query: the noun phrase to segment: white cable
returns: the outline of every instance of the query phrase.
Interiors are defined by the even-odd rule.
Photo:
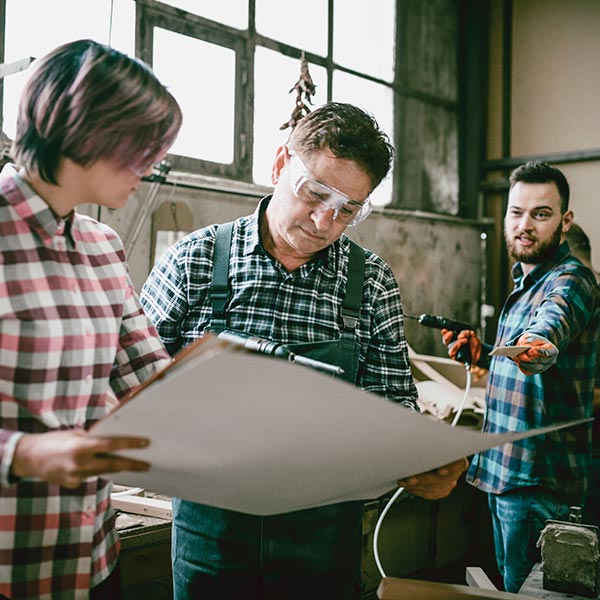
[[[378,550],[378,541],[379,533],[384,518],[391,507],[400,495],[404,492],[405,488],[399,487],[394,493],[390,499],[386,504],[379,517],[374,532],[373,545],[374,557],[376,565],[382,578],[387,577],[381,563]],[[451,424],[452,428],[456,425],[460,419],[471,387],[471,378],[470,365],[465,364],[466,374],[466,379],[465,392],[456,415]]]
[[[399,487],[387,503],[378,519],[374,532],[373,546],[375,562],[382,578],[387,577],[384,571],[379,557],[378,548],[378,543],[379,531],[382,525],[383,519],[397,498],[404,492],[405,488]]]
[[[469,364],[465,363],[466,374],[466,378],[465,391],[461,403],[451,424],[453,428],[458,422],[461,416],[465,406],[468,396],[470,392],[471,382],[471,373]]]
[[[111,493],[111,498],[118,498],[126,496],[135,495],[137,495],[145,491],[144,488],[136,487],[132,488],[130,488],[120,491]]]

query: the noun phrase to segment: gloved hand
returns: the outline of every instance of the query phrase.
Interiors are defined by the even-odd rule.
[[[441,332],[444,343],[448,348],[448,353],[451,358],[460,362],[464,362],[457,356],[461,348],[470,354],[470,364],[476,364],[480,359],[482,348],[482,344],[476,334],[473,330],[462,330],[456,336],[456,332],[446,329],[442,329]]]
[[[535,334],[525,333],[519,337],[516,343],[517,346],[527,346],[529,349],[511,358],[525,375],[541,373],[556,363],[558,355],[558,348],[553,344],[544,338]]]

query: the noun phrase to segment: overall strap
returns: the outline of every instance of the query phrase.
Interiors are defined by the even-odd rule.
[[[219,225],[217,229],[214,248],[210,298],[212,310],[212,314],[209,328],[213,331],[220,332],[226,329],[227,321],[225,310],[225,306],[228,300],[229,294],[229,286],[228,282],[229,272],[229,262],[233,226],[233,222],[229,222],[224,224]]]
[[[212,310],[210,329],[219,332],[227,329],[227,320],[225,308],[229,295],[229,261],[233,226],[233,222],[218,225],[216,236],[213,259],[213,266],[210,297]],[[365,258],[363,248],[349,239],[350,246],[347,287],[341,310],[343,330],[353,338],[360,316],[365,265]]]
[[[342,320],[342,327],[339,340],[339,349],[344,370],[343,379],[357,385],[359,366],[359,356],[360,352],[356,332],[359,321],[364,279],[365,261],[364,249],[350,240],[350,246],[346,294],[342,304],[341,314]]]
[[[354,333],[359,321],[363,287],[365,266],[365,261],[364,248],[350,240],[350,248],[348,270],[348,277],[346,293],[342,306],[341,313],[344,331]]]

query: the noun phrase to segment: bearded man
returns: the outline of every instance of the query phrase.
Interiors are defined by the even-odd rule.
[[[486,394],[486,415],[483,430],[490,433],[525,430],[567,420],[592,416],[598,313],[597,287],[593,272],[573,256],[564,237],[573,222],[573,213],[569,208],[569,184],[561,171],[544,162],[531,161],[515,169],[510,177],[510,188],[504,226],[507,248],[515,263],[512,269],[514,288],[504,305],[499,320],[495,346],[524,346],[523,352],[515,356],[488,356],[489,348],[482,344],[473,331],[462,331],[448,353],[454,358],[462,345],[469,344],[475,364],[489,369]],[[467,475],[468,482],[487,493],[492,517],[496,558],[507,591],[517,593],[540,556],[536,543],[547,519],[568,520],[569,505],[583,506],[587,493],[592,433],[591,422],[502,446],[475,455]],[[452,335],[444,331],[444,342],[449,343]]]

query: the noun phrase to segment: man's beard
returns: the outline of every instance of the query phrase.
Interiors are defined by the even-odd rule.
[[[562,221],[550,238],[544,242],[535,241],[531,248],[519,251],[517,249],[516,243],[513,236],[509,239],[508,235],[505,231],[505,238],[510,256],[516,261],[528,264],[538,264],[542,263],[555,254],[561,242],[562,228]]]

